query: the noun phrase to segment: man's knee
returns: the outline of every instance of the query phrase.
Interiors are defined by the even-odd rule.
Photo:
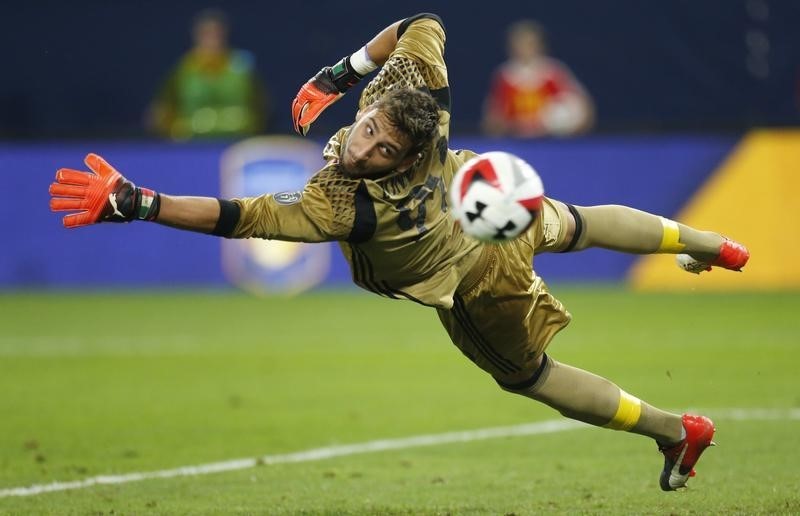
[[[500,387],[505,391],[530,397],[536,386],[546,375],[547,370],[550,366],[550,358],[544,353],[531,363],[530,367],[526,370],[510,376],[499,377],[495,374],[493,377]]]

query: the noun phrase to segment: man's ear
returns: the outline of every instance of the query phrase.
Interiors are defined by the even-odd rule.
[[[395,169],[400,172],[404,172],[413,166],[418,159],[422,157],[422,153],[412,153],[401,161],[399,165]]]

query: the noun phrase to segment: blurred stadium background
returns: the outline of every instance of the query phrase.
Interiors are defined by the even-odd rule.
[[[449,40],[447,56],[453,92],[454,128],[459,133],[475,132],[491,71],[505,56],[504,32],[508,24],[520,18],[536,18],[547,29],[553,53],[573,68],[597,101],[600,127],[603,131],[714,130],[744,130],[754,125],[796,124],[798,117],[796,99],[800,48],[797,31],[800,9],[792,0],[722,0],[651,2],[619,0],[610,4],[572,0],[557,2],[503,0],[471,3],[468,9],[457,9],[444,0],[383,2],[368,9],[356,1],[331,2],[311,1],[280,5],[230,0],[218,4],[231,17],[233,45],[252,51],[275,104],[274,131],[290,132],[289,104],[301,84],[319,69],[361,46],[383,24],[422,11],[443,12]],[[190,45],[190,21],[199,9],[213,4],[181,0],[162,5],[127,2],[81,2],[75,5],[35,0],[3,10],[4,30],[0,40],[8,51],[4,80],[0,84],[0,135],[11,137],[140,137],[142,113],[160,82],[180,54]],[[355,103],[355,96],[342,100],[318,123],[318,134],[325,134],[350,121]]]
[[[504,491],[494,483],[526,485],[516,439],[475,449],[466,446],[327,465],[225,476],[220,480],[173,480],[30,501],[15,500],[6,488],[285,452],[325,445],[552,419],[556,414],[501,393],[450,349],[432,314],[355,293],[336,246],[269,246],[231,242],[144,224],[64,230],[57,215],[49,212],[47,188],[57,167],[79,168],[86,152],[100,153],[137,183],[168,193],[219,196],[294,189],[312,172],[327,134],[351,121],[358,95],[348,94],[315,124],[310,141],[291,137],[290,100],[308,76],[359,47],[386,23],[420,11],[438,12],[446,22],[453,105],[452,148],[513,151],[538,168],[549,195],[578,204],[621,203],[725,233],[749,245],[754,257],[743,274],[713,272],[698,278],[678,271],[670,257],[639,258],[600,251],[537,258],[536,269],[576,314],[576,323],[556,342],[562,358],[611,377],[657,403],[673,407],[770,410],[772,422],[728,422],[728,455],[710,459],[692,500],[698,513],[800,512],[797,440],[798,381],[791,365],[799,362],[800,244],[792,235],[800,210],[800,4],[794,0],[500,1],[459,5],[438,0],[364,4],[359,2],[220,2],[232,22],[232,45],[252,51],[274,107],[269,135],[256,140],[171,143],[146,137],[142,117],[161,80],[189,43],[189,20],[207,4],[196,2],[55,2],[37,0],[0,7],[6,61],[0,84],[0,176],[3,180],[0,218],[5,235],[0,261],[0,450],[0,512],[120,511],[127,512],[440,513],[634,512],[643,499],[656,512],[685,513],[680,501],[654,497],[656,460],[651,450],[609,432],[522,440],[525,449],[555,469],[535,474],[540,490]],[[598,106],[595,132],[575,139],[488,139],[479,135],[480,108],[493,68],[504,59],[504,28],[519,18],[537,18],[547,29],[552,53],[570,65]],[[381,332],[397,320],[408,321],[407,335],[389,339]],[[756,465],[741,462],[753,445],[765,460]],[[623,480],[610,480],[597,472],[620,467]],[[733,468],[746,466],[758,471],[744,479]],[[618,455],[632,456],[631,464],[619,465]],[[684,363],[688,345],[696,362]],[[236,287],[268,295],[239,294]],[[208,495],[223,488],[229,498]],[[477,489],[466,477],[481,479]]]

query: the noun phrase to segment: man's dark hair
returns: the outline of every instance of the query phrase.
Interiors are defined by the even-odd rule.
[[[409,154],[422,152],[430,143],[437,134],[439,121],[439,110],[436,100],[429,94],[420,90],[408,88],[404,88],[388,91],[374,106],[387,117],[389,123],[397,130],[408,137],[411,142],[411,148]]]

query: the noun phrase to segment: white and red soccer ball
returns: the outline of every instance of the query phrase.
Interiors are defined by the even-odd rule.
[[[542,181],[534,169],[522,159],[506,152],[494,151],[476,156],[462,165],[455,175],[449,191],[451,212],[467,235],[485,242],[497,243],[514,239],[529,228],[540,212],[544,191]]]

